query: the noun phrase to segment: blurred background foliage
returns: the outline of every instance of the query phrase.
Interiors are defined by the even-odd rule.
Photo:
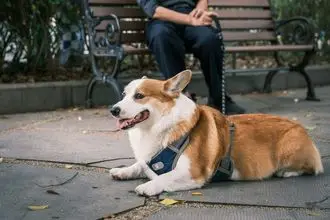
[[[330,56],[330,47],[329,43],[330,37],[330,15],[329,11],[330,7],[330,0],[271,0],[272,5],[274,9],[275,14],[278,20],[290,18],[296,16],[303,16],[310,19],[317,27],[316,31],[324,36],[325,45],[321,54],[319,55],[324,56],[321,60],[329,60]]]
[[[89,69],[81,69],[77,72],[70,69],[70,61],[66,67],[61,66],[59,60],[61,45],[61,35],[68,24],[76,24],[81,18],[81,0],[2,0],[0,7],[0,82],[14,82],[58,80],[62,80],[86,78],[91,74]],[[330,15],[329,11],[330,5],[330,0],[271,0],[278,19],[285,19],[294,16],[304,16],[310,18],[318,27],[317,32],[325,31],[325,41],[329,40],[330,30]],[[323,57],[323,60],[327,60],[330,56],[329,46],[328,45],[318,57]],[[141,58],[136,57],[126,60],[126,64],[133,61],[140,62]],[[77,66],[89,66],[88,57],[83,64],[81,63]]]

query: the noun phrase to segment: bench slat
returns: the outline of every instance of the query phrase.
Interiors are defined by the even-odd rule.
[[[224,31],[223,33],[224,41],[230,42],[233,41],[258,41],[267,40],[267,41],[276,39],[274,32],[266,31],[254,33],[248,32],[234,32]],[[137,33],[122,33],[122,42],[125,43],[134,43],[145,42],[145,35],[142,31]],[[98,32],[97,36],[104,36],[102,32]]]
[[[233,9],[228,10],[226,9],[222,9],[214,11],[218,14],[220,19],[271,19],[272,14],[270,10],[265,10],[249,9],[245,10]],[[93,12],[94,16],[105,16],[110,14],[114,14],[120,18],[146,18],[146,16],[143,11],[139,8],[133,8],[111,7],[91,7],[91,8]]]
[[[274,24],[272,20],[221,20],[220,23],[223,30],[238,29],[244,30],[245,29],[272,29],[274,28]]]
[[[229,52],[264,52],[283,51],[308,51],[313,50],[313,45],[267,45],[263,46],[230,46],[226,47],[226,51]]]
[[[234,9],[221,9],[219,10],[214,10],[218,15],[219,19],[270,19],[271,21],[272,17],[272,14],[270,10],[266,10],[248,9],[244,10]]]
[[[272,21],[270,20],[224,20],[220,22],[223,30],[237,29],[238,30],[259,29],[273,29],[274,25]],[[146,25],[146,21],[125,21],[121,20],[120,23],[121,30],[126,31],[128,30],[137,31],[141,30],[142,31],[145,29]],[[100,25],[96,27],[96,30],[99,31],[104,30],[109,22],[103,21]]]
[[[208,4],[210,7],[215,6],[234,7],[261,7],[265,8],[266,7],[270,7],[269,1],[267,0],[209,0],[208,3]]]
[[[91,6],[93,7],[90,7],[92,11],[94,16],[105,16],[111,14],[115,14],[117,17],[122,18],[146,18],[146,16],[143,11],[139,8],[136,7],[134,8],[113,7],[97,7]]]
[[[89,4],[92,5],[122,5],[120,6],[125,5],[137,5],[137,4],[136,0],[88,0]]]
[[[252,41],[267,40],[267,41],[276,39],[274,32],[270,31],[265,31],[253,33],[254,32],[245,32],[227,31],[223,31],[224,42],[225,41]]]
[[[145,29],[146,21],[125,21],[121,20],[120,23],[120,27],[122,31],[132,30],[133,31],[143,31]],[[96,27],[97,32],[98,31],[104,30],[109,22],[107,21],[105,21]],[[115,22],[111,22],[109,23],[113,23]]]
[[[268,0],[209,0],[209,6],[215,6],[234,7],[269,7],[270,5]],[[137,5],[136,0],[89,0],[89,4],[92,5]]]
[[[313,50],[313,45],[266,45],[264,46],[230,46],[226,47],[226,52],[230,53],[239,52],[264,52],[285,51],[309,51]],[[150,52],[148,48],[135,48],[131,46],[124,45],[124,49],[126,54],[150,54]]]

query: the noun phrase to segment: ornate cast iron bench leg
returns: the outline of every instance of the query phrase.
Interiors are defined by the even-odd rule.
[[[86,95],[86,99],[85,99],[86,101],[85,106],[86,104],[86,108],[91,108],[93,107],[92,96],[93,90],[95,85],[97,81],[97,78],[94,74],[90,79],[87,85]]]
[[[313,85],[311,80],[309,76],[306,72],[305,69],[301,69],[299,72],[304,78],[307,84],[307,89],[308,87],[307,93],[306,100],[313,101],[320,101],[320,99],[316,97],[315,92],[314,85]]]
[[[121,33],[119,21],[118,17],[116,15],[112,14],[105,16],[94,17],[88,5],[88,1],[84,0],[85,22],[87,26],[87,30],[89,38],[88,42],[90,58],[92,66],[92,71],[93,75],[89,81],[87,86],[86,95],[86,107],[89,108],[93,107],[92,97],[93,93],[96,83],[104,83],[108,87],[113,88],[115,95],[115,101],[121,100],[122,94],[122,89],[117,79],[117,76],[120,69],[120,64],[123,59],[123,49],[121,45]],[[101,57],[109,59],[114,59],[115,63],[111,73],[105,73],[100,71],[96,62],[96,57]],[[96,35],[96,27],[104,21],[108,22],[106,28],[104,35],[98,39]]]
[[[310,52],[306,52],[306,53],[301,64],[300,64],[296,66],[292,66],[290,67],[290,71],[294,71],[297,72],[304,77],[305,80],[307,85],[307,91],[306,100],[311,101],[319,101],[321,100],[316,97],[314,86],[310,77],[307,73],[305,69],[311,57],[314,53],[314,51],[308,51]]]
[[[98,70],[95,64],[95,62],[92,62],[93,67],[95,67],[93,74],[88,83],[86,93],[86,108],[92,108],[93,106],[93,97],[92,99],[94,89],[96,84],[99,83],[103,83],[108,87],[113,89],[114,93],[115,100],[116,102],[122,99],[122,91],[123,91],[122,87],[118,81],[117,76],[119,72],[120,68],[120,64],[121,60],[117,59],[116,58],[116,62],[112,70],[112,74],[103,75],[103,77],[99,77],[99,76],[95,74]]]
[[[116,102],[122,99],[122,93],[123,89],[119,82],[118,83],[117,77],[119,70],[119,64],[115,66],[112,74],[106,75],[102,78],[99,77],[95,75],[92,76],[89,81],[87,86],[86,95],[86,108],[92,108],[93,106],[93,97],[92,99],[94,89],[96,84],[99,83],[104,83],[107,87],[112,88],[114,92],[115,102]]]
[[[278,72],[278,70],[271,70],[273,71],[269,71],[266,76],[264,84],[263,91],[265,93],[271,93],[272,91],[271,84],[274,77]]]
[[[320,101],[315,94],[314,86],[310,77],[305,70],[305,69],[313,55],[314,55],[317,49],[316,44],[316,40],[314,37],[315,27],[312,22],[309,21],[309,19],[302,17],[295,17],[290,19],[277,22],[276,28],[276,32],[282,37],[280,30],[280,28],[290,25],[292,25],[290,29],[293,31],[288,35],[286,35],[290,37],[283,42],[289,41],[293,45],[313,45],[312,49],[305,51],[300,52],[305,52],[304,56],[301,62],[295,65],[289,64],[289,72],[297,72],[304,77],[307,85],[307,93],[306,100],[313,101]],[[270,85],[273,78],[276,73],[271,71],[268,74],[266,78],[264,87],[264,91],[271,91]],[[278,52],[275,52],[275,59],[279,67],[286,66],[281,61]]]

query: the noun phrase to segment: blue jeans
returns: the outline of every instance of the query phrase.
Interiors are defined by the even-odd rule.
[[[223,43],[216,33],[216,30],[210,26],[194,26],[177,24],[170,22],[158,20],[150,20],[147,25],[146,32],[148,47],[155,56],[156,60],[163,75],[167,79],[185,69],[185,52],[191,53],[200,60],[202,71],[209,90],[209,96],[212,101],[212,104],[216,106],[221,106],[222,94],[222,86],[221,82],[222,78],[224,53],[223,49]],[[184,13],[188,13],[193,9],[189,8],[179,8],[175,10]]]

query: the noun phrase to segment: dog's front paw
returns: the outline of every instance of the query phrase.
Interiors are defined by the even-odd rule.
[[[141,195],[150,196],[154,196],[159,194],[164,191],[164,190],[163,186],[155,181],[149,181],[149,182],[139,185],[135,190],[137,194]]]
[[[111,177],[114,179],[119,180],[123,180],[128,179],[130,178],[130,174],[127,169],[128,168],[111,168],[109,172]]]

